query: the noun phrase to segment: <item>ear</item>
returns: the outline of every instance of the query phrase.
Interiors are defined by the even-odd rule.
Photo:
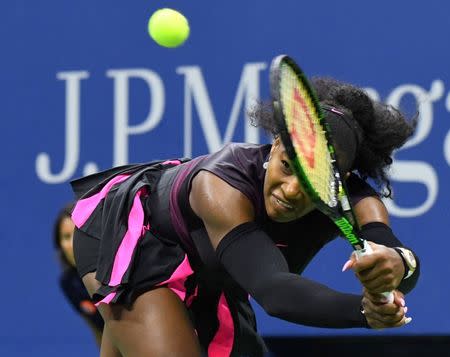
[[[351,172],[347,172],[344,176],[345,176],[345,180],[347,180],[351,174]]]

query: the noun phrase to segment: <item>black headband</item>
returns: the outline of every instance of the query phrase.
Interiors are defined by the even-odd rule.
[[[349,161],[345,165],[342,161],[338,163],[342,172],[351,171],[359,148],[360,147],[362,130],[358,123],[348,115],[335,107],[325,104],[321,104],[322,109],[323,109],[329,113],[326,117],[327,122],[332,130],[332,137],[335,144],[345,154]],[[348,129],[353,133],[349,137]],[[342,127],[342,122],[346,124]]]

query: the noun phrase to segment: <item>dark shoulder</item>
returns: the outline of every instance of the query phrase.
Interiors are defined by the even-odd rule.
[[[250,201],[255,210],[256,216],[260,216],[264,213],[264,208],[262,191],[265,172],[263,168],[263,164],[269,154],[271,145],[260,145],[244,143],[229,143],[217,152],[209,155],[197,166],[195,175],[201,171],[207,171],[213,174],[247,197]]]
[[[270,151],[271,144],[261,145],[263,144],[239,143],[229,143],[224,145],[220,150],[208,156],[207,162],[218,163],[222,163],[222,164],[231,162],[231,163],[239,166],[244,167],[255,165],[264,161]]]
[[[237,143],[233,142],[225,145],[223,150],[229,150],[235,154],[238,154],[238,157],[247,156],[251,156],[253,157],[262,155],[265,156],[270,151],[271,145],[269,144],[263,144],[241,143]]]

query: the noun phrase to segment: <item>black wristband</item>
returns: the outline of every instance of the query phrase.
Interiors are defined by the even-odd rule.
[[[394,234],[389,226],[381,222],[373,222],[366,224],[361,227],[361,232],[364,239],[392,248],[401,247],[410,250],[414,256],[416,261],[417,266],[412,274],[408,278],[404,279],[406,275],[403,276],[403,279],[397,289],[401,291],[405,294],[412,290],[416,286],[418,279],[420,275],[420,261],[416,254],[415,254],[413,250],[403,245]],[[409,270],[408,265],[405,269],[405,274],[408,274]],[[404,259],[402,256],[402,260],[405,265]]]

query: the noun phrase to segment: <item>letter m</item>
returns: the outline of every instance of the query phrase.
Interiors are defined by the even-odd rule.
[[[201,127],[204,134],[209,152],[214,152],[218,150],[225,144],[232,140],[242,108],[245,110],[255,101],[259,100],[260,94],[260,87],[259,72],[267,67],[265,63],[249,63],[244,66],[232,108],[225,134],[222,139],[200,67],[196,66],[183,66],[177,68],[177,73],[185,76],[184,105],[184,157],[192,157],[192,123],[193,119],[192,107],[192,103],[194,103],[198,113]],[[244,132],[244,137],[246,142],[259,143],[259,132],[257,128],[251,126],[246,114],[245,116],[246,120]]]

